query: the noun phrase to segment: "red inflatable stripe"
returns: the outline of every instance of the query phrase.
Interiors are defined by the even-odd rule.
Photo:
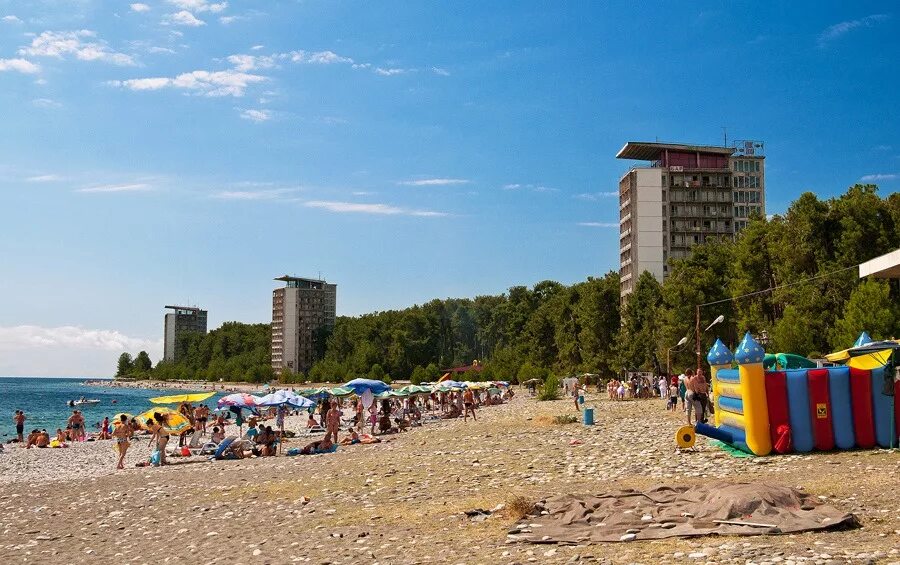
[[[827,369],[810,369],[808,373],[808,380],[811,415],[815,449],[822,451],[833,450],[835,445],[832,424],[832,409],[830,401]]]
[[[791,437],[789,432],[790,426],[786,377],[785,372],[767,371],[765,375],[765,384],[769,421],[769,430],[772,443],[777,453],[786,453],[792,450],[791,440],[784,441],[784,433],[779,433],[779,429],[786,428],[788,432],[787,437]]]
[[[852,408],[856,441],[858,447],[865,449],[873,448],[876,442],[875,438],[874,421],[872,401],[872,385],[871,370],[850,368],[850,379]]]

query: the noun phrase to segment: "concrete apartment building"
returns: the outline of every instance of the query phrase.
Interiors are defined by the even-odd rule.
[[[620,226],[620,294],[623,301],[633,290],[638,278],[643,271],[650,271],[661,283],[669,273],[669,260],[687,256],[693,246],[713,238],[731,238],[746,226],[751,216],[765,213],[765,161],[762,142],[738,141],[733,147],[693,145],[651,142],[627,142],[615,157],[622,159],[648,161],[648,166],[632,167],[619,181]]]
[[[207,333],[207,311],[194,307],[168,305],[164,308],[174,310],[164,316],[164,360],[172,362],[178,361],[176,346],[179,336],[188,332]]]
[[[294,372],[307,372],[318,358],[319,353],[324,347],[324,343],[319,343],[322,329],[333,329],[336,315],[336,284],[328,284],[324,280],[293,277],[286,275],[273,280],[284,281],[286,286],[273,290],[271,359],[272,367],[278,375],[285,367]]]

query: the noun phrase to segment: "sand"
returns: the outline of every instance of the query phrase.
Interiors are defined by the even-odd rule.
[[[200,562],[205,563],[426,563],[704,562],[808,563],[899,561],[900,533],[900,453],[880,450],[743,459],[731,457],[700,440],[696,450],[676,452],[673,437],[683,415],[666,413],[661,400],[611,402],[590,394],[588,400],[597,407],[595,427],[553,424],[552,416],[575,412],[570,401],[538,402],[521,393],[512,404],[480,409],[478,422],[444,421],[387,438],[383,444],[342,448],[335,454],[216,462],[204,460],[161,468],[113,470],[114,455],[109,445],[80,445],[69,450],[0,455],[0,547],[7,562],[69,563],[73,562],[124,563]],[[852,531],[751,538],[711,538],[582,546],[553,546],[507,543],[506,532],[518,518],[503,509],[478,522],[463,513],[476,508],[493,509],[522,497],[532,500],[558,493],[600,492],[604,489],[702,481],[709,477],[771,481],[807,489],[837,507],[858,514],[864,528]]]

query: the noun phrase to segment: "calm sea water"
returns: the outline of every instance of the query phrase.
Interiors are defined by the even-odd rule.
[[[81,384],[87,379],[0,377],[0,441],[5,442],[14,436],[15,428],[12,418],[16,409],[24,410],[27,418],[26,430],[46,428],[53,436],[57,428],[65,428],[66,422],[73,409],[66,404],[70,400],[76,400],[82,397],[101,400],[100,404],[78,406],[84,414],[88,431],[94,431],[94,424],[101,422],[105,416],[111,417],[118,412],[140,413],[152,407],[149,398],[166,394],[175,394],[188,391],[165,391],[92,386]],[[219,394],[205,401],[207,405],[214,407]]]

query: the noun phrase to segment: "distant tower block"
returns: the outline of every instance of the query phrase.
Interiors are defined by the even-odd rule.
[[[173,310],[173,312],[167,313],[164,318],[164,353],[163,360],[177,363],[178,359],[177,343],[181,336],[191,332],[203,334],[207,334],[207,311],[195,307],[168,305],[164,308]]]
[[[307,372],[322,354],[325,346],[324,341],[326,333],[334,328],[336,313],[336,284],[330,284],[320,279],[300,278],[284,275],[273,280],[286,282],[285,286],[273,291],[271,363],[276,373],[280,375],[282,370],[286,368],[294,372]]]

